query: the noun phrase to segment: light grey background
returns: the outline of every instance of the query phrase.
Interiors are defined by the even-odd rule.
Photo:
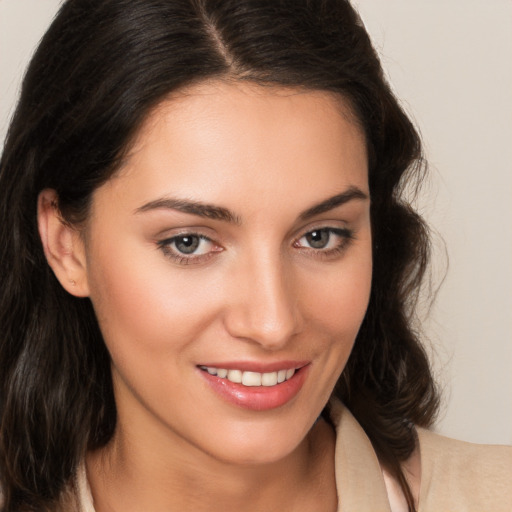
[[[512,0],[356,0],[356,4],[380,53],[391,84],[422,133],[433,174],[418,205],[445,241],[449,260],[449,270],[436,302],[424,324],[437,375],[444,389],[444,407],[437,428],[442,433],[469,441],[512,444],[512,16]],[[60,0],[0,0],[0,140],[4,139],[8,121],[14,107],[23,71],[34,48],[60,4]],[[434,272],[438,277],[444,273],[444,250],[438,240]]]

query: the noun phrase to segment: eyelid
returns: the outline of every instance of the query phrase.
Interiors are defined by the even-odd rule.
[[[313,227],[301,233],[303,234],[295,239],[292,245],[301,253],[320,260],[335,260],[343,255],[346,250],[348,249],[355,238],[355,232],[353,229],[346,227],[337,227],[325,225],[323,226]],[[339,237],[339,241],[334,247],[324,248],[317,248],[299,245],[300,240],[312,232],[324,230]]]
[[[216,232],[207,226],[197,225],[188,225],[178,226],[171,228],[166,227],[165,229],[162,229],[155,233],[154,238],[157,242],[159,240],[170,239],[176,237],[187,235],[203,236],[212,240],[215,236]]]
[[[314,227],[302,232],[302,234],[298,236],[294,239],[294,243],[305,237],[310,234],[316,231],[327,231],[340,237],[347,238],[354,238],[354,234],[355,234],[354,230],[347,227],[323,226],[317,226],[319,227]]]
[[[156,241],[158,249],[162,251],[164,255],[179,265],[199,264],[205,262],[215,255],[215,254],[224,250],[222,246],[211,237],[190,229],[181,229],[179,232],[168,235],[161,239]],[[177,239],[188,236],[191,237],[198,237],[200,240],[207,241],[212,244],[213,248],[204,254],[196,254],[192,253],[188,254],[184,253],[172,248]]]
[[[351,226],[352,223],[342,219],[326,218],[328,219],[321,219],[316,221],[310,222],[306,225],[296,230],[292,237],[295,240],[297,240],[309,233],[316,230],[329,229],[333,231],[338,230],[345,232],[346,231],[355,231]]]

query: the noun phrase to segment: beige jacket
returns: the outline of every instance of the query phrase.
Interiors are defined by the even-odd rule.
[[[418,512],[512,512],[512,447],[501,446],[479,445],[449,439],[423,429],[418,429],[421,464],[421,481]],[[336,478],[339,500],[338,512],[391,512],[380,465],[370,442],[362,429],[347,409],[341,406],[333,413],[337,422],[336,461]]]
[[[421,461],[421,482],[418,512],[512,512],[512,447],[478,445],[452,440],[423,429],[418,429]],[[337,429],[337,436],[335,457],[336,481],[339,499],[338,512],[391,512],[382,472],[377,457],[367,436],[348,410],[339,403],[332,410]],[[82,512],[95,512],[83,468],[77,477]]]

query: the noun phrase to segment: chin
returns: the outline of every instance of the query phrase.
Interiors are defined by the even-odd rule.
[[[273,422],[254,422],[237,425],[232,424],[222,431],[222,435],[216,436],[210,434],[210,439],[215,439],[215,444],[209,448],[205,447],[201,449],[207,452],[214,458],[226,464],[248,466],[272,464],[292,456],[306,440],[314,420],[311,425],[301,422],[279,421],[277,425]]]

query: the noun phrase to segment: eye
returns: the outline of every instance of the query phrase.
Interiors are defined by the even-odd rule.
[[[322,249],[326,248],[331,240],[331,233],[326,229],[322,229],[307,233],[304,237],[308,244],[313,248],[318,249]]]
[[[187,255],[196,253],[197,252],[202,255],[207,248],[209,240],[206,240],[200,236],[191,234],[178,236],[173,238],[171,243],[176,249],[179,252]],[[202,251],[197,251],[200,247]]]
[[[298,240],[297,239],[296,246],[301,247],[310,248],[318,250],[328,250],[337,248],[345,242],[353,237],[352,233],[349,229],[331,228],[322,228],[313,230],[307,233]]]
[[[222,250],[222,248],[216,244],[209,238],[201,234],[189,233],[184,233],[158,242],[158,246],[161,248],[165,255],[181,264],[196,263],[200,262],[209,257],[214,253]]]

